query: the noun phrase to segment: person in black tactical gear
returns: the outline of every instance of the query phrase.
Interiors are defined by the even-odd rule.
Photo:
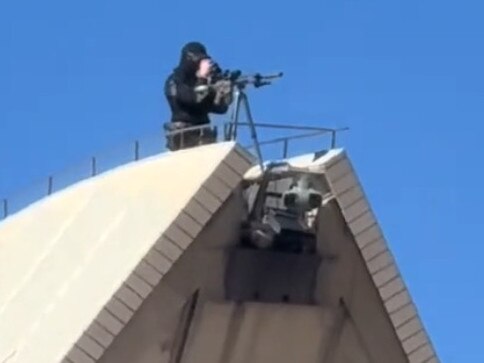
[[[232,102],[232,86],[228,80],[220,80],[213,84],[210,79],[216,65],[208,54],[204,44],[197,42],[189,42],[183,46],[179,64],[168,77],[165,83],[164,92],[172,114],[170,122],[164,125],[167,132],[167,146],[171,151],[203,144],[215,142],[217,135],[216,128],[209,128],[210,122],[209,113],[225,114]]]

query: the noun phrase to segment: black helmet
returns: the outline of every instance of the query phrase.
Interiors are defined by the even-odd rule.
[[[199,42],[193,41],[185,44],[181,51],[181,55],[180,64],[184,66],[192,69],[196,69],[199,63],[202,59],[211,58],[208,54],[205,46]]]

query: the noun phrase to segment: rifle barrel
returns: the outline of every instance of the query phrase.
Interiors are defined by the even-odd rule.
[[[271,81],[275,79],[280,78],[283,76],[283,72],[278,72],[280,73],[264,75],[258,73],[250,75],[242,75],[236,79],[235,78],[235,83],[241,85],[245,85],[252,84],[258,87],[271,84]]]

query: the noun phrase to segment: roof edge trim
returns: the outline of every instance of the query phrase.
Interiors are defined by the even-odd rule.
[[[403,350],[411,363],[427,363],[439,361],[435,350],[421,319],[408,289],[403,279],[384,235],[346,151],[342,150],[325,164],[325,175],[329,185],[344,218],[352,234],[386,310]]]

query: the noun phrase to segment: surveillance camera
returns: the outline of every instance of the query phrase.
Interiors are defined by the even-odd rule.
[[[322,194],[312,189],[302,189],[297,187],[283,194],[283,202],[285,207],[289,209],[295,210],[296,209],[302,211],[308,211],[319,207],[322,203],[323,199]]]

